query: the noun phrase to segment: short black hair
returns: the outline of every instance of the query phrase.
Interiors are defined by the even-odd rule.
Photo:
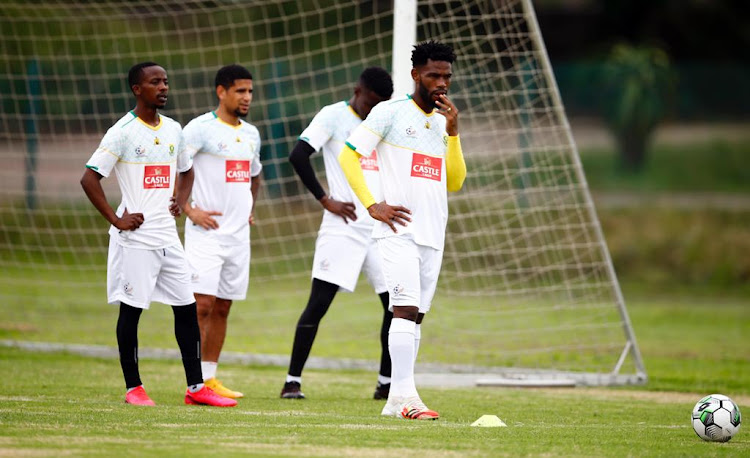
[[[379,96],[383,98],[390,98],[393,92],[393,82],[389,73],[384,69],[380,67],[369,67],[362,72],[359,79],[360,84],[364,87],[374,92]]]
[[[234,84],[235,80],[244,79],[253,79],[251,72],[241,65],[236,64],[232,64],[220,68],[217,73],[215,79],[215,87],[221,86],[228,89]]]
[[[154,66],[161,66],[154,62],[148,61],[135,64],[130,69],[128,75],[128,80],[129,86],[131,90],[134,85],[140,84],[141,80],[143,76],[143,69]]]
[[[456,60],[456,54],[451,46],[432,40],[420,43],[414,46],[411,59],[414,68],[426,64],[428,60],[441,61],[452,63]]]

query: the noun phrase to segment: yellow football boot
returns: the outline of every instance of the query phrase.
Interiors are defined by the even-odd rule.
[[[204,384],[217,394],[223,397],[228,398],[234,399],[241,398],[244,396],[241,392],[231,390],[225,387],[222,382],[214,377],[210,379],[204,381]]]

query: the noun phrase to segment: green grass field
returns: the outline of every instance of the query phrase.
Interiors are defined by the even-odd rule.
[[[662,392],[609,389],[421,389],[422,398],[443,417],[436,422],[417,422],[379,417],[381,402],[371,400],[372,374],[346,371],[309,371],[305,374],[307,401],[278,400],[282,368],[224,366],[222,370],[225,381],[247,393],[237,408],[223,409],[183,406],[184,377],[179,362],[142,361],[142,376],[157,406],[153,409],[124,405],[117,361],[60,354],[37,354],[2,348],[0,367],[12,382],[2,393],[2,442],[0,454],[8,456],[79,455],[199,456],[208,454],[266,456],[400,456],[415,454],[434,456],[512,456],[529,455],[576,456],[748,456],[750,441],[745,430],[727,444],[705,443],[694,434],[689,419],[691,408],[704,392]],[[484,413],[498,415],[508,426],[504,428],[476,428],[469,425]],[[735,401],[746,407],[750,402],[749,396],[734,396]]]
[[[743,140],[726,140],[719,137],[711,140],[688,144],[657,144],[649,149],[643,170],[638,173],[624,172],[620,166],[620,159],[613,151],[597,149],[582,150],[580,155],[590,189],[602,191],[630,191],[706,192],[750,193],[750,168],[745,166],[750,155],[750,138]]]
[[[750,333],[750,302],[744,296],[719,298],[715,295],[642,293],[637,286],[624,287],[630,298],[629,309],[651,380],[645,387],[552,389],[472,388],[453,389],[421,388],[422,398],[443,416],[438,422],[417,423],[379,417],[380,403],[370,399],[375,374],[366,371],[305,371],[306,401],[290,401],[277,399],[286,368],[222,365],[221,376],[228,385],[247,393],[236,409],[197,408],[182,405],[184,378],[179,361],[142,360],[142,379],[158,406],[154,409],[124,406],[121,375],[118,361],[57,353],[35,353],[0,346],[0,368],[12,382],[2,391],[0,455],[205,455],[205,447],[220,455],[291,456],[396,456],[415,452],[439,456],[581,455],[586,456],[748,456],[750,440],[745,430],[727,444],[703,443],[691,429],[689,412],[700,397],[717,391],[730,396],[746,411],[750,405],[750,360],[745,339]],[[114,310],[102,305],[97,328],[85,324],[58,335],[58,340],[74,342],[103,339],[114,345]],[[158,321],[170,319],[166,307],[156,307],[144,315],[144,345],[176,346]],[[250,320],[240,318],[242,325],[231,326],[226,349],[239,350],[256,338]],[[507,423],[508,428],[473,428],[468,425],[483,414],[495,414]],[[3,337],[20,337],[25,328],[2,308]],[[320,333],[313,354],[336,354],[342,350],[329,348],[338,342],[330,334]],[[261,334],[284,350],[289,349],[290,329],[277,338],[275,333]],[[350,357],[373,353],[372,342],[361,341],[348,350]],[[46,317],[51,323],[70,310]],[[67,320],[63,327],[76,327],[77,320]]]

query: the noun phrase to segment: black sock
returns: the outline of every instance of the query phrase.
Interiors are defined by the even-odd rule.
[[[139,373],[138,362],[138,325],[142,309],[131,306],[122,302],[120,304],[119,315],[117,323],[116,332],[121,365],[127,389],[138,387],[142,384]]]
[[[313,279],[310,296],[306,307],[301,315],[297,324],[288,374],[294,376],[301,376],[302,371],[310,353],[318,328],[320,322],[326,313],[340,286],[317,279]]]
[[[188,386],[203,383],[203,379],[201,367],[201,358],[200,351],[201,345],[200,332],[197,318],[196,303],[183,306],[172,306],[174,314],[174,327],[175,335],[181,354]]]
[[[391,361],[388,344],[388,337],[390,325],[394,314],[388,310],[389,306],[389,295],[387,291],[379,295],[384,311],[380,334],[381,348],[381,356],[379,374],[385,377],[391,377]]]

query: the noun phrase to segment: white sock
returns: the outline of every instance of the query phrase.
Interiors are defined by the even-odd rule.
[[[387,377],[382,375],[378,375],[378,379],[377,380],[379,384],[383,385],[391,383],[391,377]]]
[[[201,368],[203,376],[204,381],[215,377],[217,372],[218,362],[201,361]]]
[[[416,362],[419,350],[420,343],[421,337],[421,324],[416,324],[415,327],[415,345],[414,358],[415,362]]]
[[[189,384],[188,389],[191,393],[195,393],[203,389],[204,385],[203,383],[201,383],[194,385],[190,385]]]
[[[407,397],[418,396],[414,379],[414,364],[415,322],[400,318],[393,318],[391,322],[388,341],[392,364],[391,389],[391,397],[397,396],[406,398]]]
[[[302,380],[301,376],[297,376],[287,375],[286,380],[287,384],[289,382],[296,382],[300,384],[301,386]]]

